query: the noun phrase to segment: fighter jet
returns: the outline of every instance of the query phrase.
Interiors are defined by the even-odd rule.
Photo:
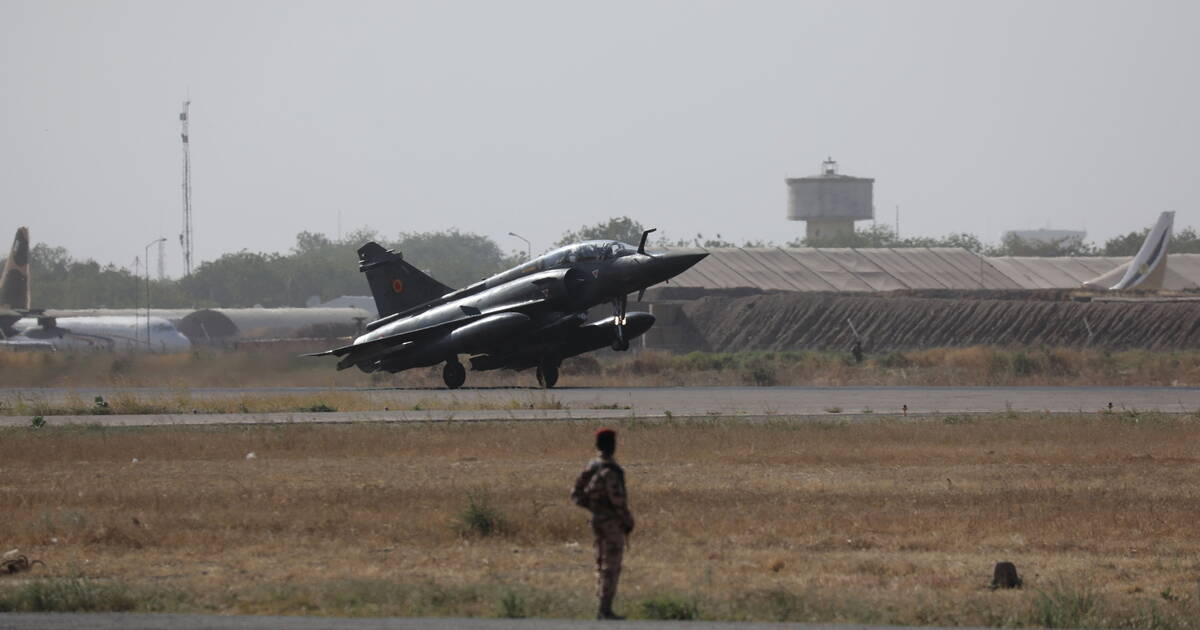
[[[627,312],[627,295],[638,291],[639,300],[647,287],[674,277],[703,259],[708,253],[680,251],[652,255],[644,249],[651,230],[645,230],[638,247],[615,241],[588,241],[566,246],[459,290],[453,290],[403,260],[403,256],[370,241],[358,249],[360,271],[365,274],[380,315],[352,344],[307,356],[336,356],[338,370],[355,367],[365,372],[394,372],[443,363],[443,381],[450,390],[464,385],[467,371],[458,356],[467,354],[473,371],[536,368],[537,381],[546,389],[556,384],[562,359],[609,346],[618,351],[628,350],[630,340],[646,332],[655,321],[652,313]],[[613,316],[588,323],[587,309],[607,302],[613,306]]]

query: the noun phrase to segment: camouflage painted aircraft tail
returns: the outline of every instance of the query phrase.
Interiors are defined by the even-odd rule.
[[[359,257],[359,270],[366,274],[367,280],[381,318],[421,305],[453,291],[453,289],[443,284],[404,261],[402,255],[386,249],[374,242],[368,242],[357,250]]]
[[[28,227],[19,227],[16,232],[10,253],[5,263],[2,276],[0,276],[0,305],[16,310],[26,311],[30,309],[29,240]]]
[[[1173,225],[1174,212],[1163,212],[1147,236],[1141,247],[1132,260],[1084,284],[1085,288],[1104,290],[1121,290],[1126,289],[1155,290],[1163,288],[1167,272],[1168,247]]]

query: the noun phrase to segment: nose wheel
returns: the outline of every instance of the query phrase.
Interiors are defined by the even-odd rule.
[[[442,374],[444,382],[448,389],[457,389],[465,383],[466,375],[465,367],[461,363],[456,360],[450,360],[445,363]]]
[[[615,337],[610,347],[615,351],[627,351],[631,345],[625,335],[625,327],[627,320],[627,295],[622,295],[620,298],[614,299],[612,303],[614,316],[614,321]]]

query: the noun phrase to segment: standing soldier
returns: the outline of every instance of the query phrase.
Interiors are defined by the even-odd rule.
[[[613,458],[616,446],[616,433],[614,429],[602,428],[595,433],[599,457],[589,463],[576,480],[571,496],[575,504],[590,511],[596,556],[597,595],[599,600],[598,620],[623,619],[612,611],[612,607],[621,571],[623,554],[626,538],[634,529],[634,518],[629,511],[623,470]]]
[[[864,357],[863,347],[860,340],[856,339],[853,344],[851,349],[851,353],[856,363],[861,363]]]

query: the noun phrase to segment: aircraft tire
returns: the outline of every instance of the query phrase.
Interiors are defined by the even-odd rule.
[[[626,351],[630,348],[630,343],[628,339],[615,339],[611,345],[611,348],[615,351]]]
[[[539,384],[542,388],[547,389],[553,388],[557,382],[559,374],[558,365],[539,365],[536,371],[536,376]]]
[[[459,361],[447,361],[443,368],[443,380],[448,389],[457,389],[465,383],[466,377],[466,371],[464,366]]]

